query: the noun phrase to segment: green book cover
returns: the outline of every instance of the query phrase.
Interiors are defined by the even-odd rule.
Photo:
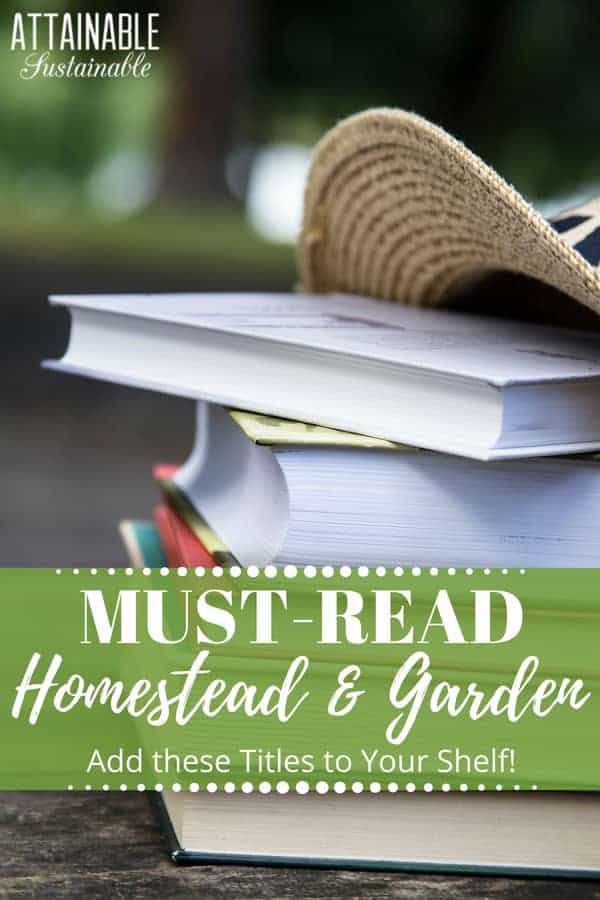
[[[152,522],[143,520],[123,520],[119,525],[119,531],[131,564],[134,568],[166,566],[166,561],[162,548],[158,531]]]

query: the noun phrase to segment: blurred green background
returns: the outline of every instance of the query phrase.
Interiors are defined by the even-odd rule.
[[[192,412],[190,403],[40,371],[40,359],[62,353],[68,332],[66,317],[47,308],[46,296],[53,292],[287,289],[295,282],[293,243],[301,215],[302,189],[312,145],[337,119],[371,105],[394,105],[413,110],[447,127],[545,211],[600,191],[600,110],[596,92],[600,84],[600,16],[593,0],[450,0],[426,5],[418,0],[374,4],[305,0],[188,0],[134,4],[20,2],[19,6],[0,0],[0,270],[2,274],[0,357],[3,362],[3,417],[0,464],[7,473],[0,525],[0,564],[111,564],[123,560],[115,529],[118,517],[149,514],[154,496],[149,470],[155,459],[180,460],[191,441]],[[160,12],[160,51],[150,54],[153,69],[148,79],[20,79],[25,53],[9,50],[13,14],[17,11]]]
[[[446,127],[492,164],[531,199],[542,200],[592,188],[599,179],[600,107],[597,102],[600,26],[597,4],[589,0],[487,0],[451,0],[425,5],[419,0],[376,4],[278,0],[228,0],[167,3],[163,1],[135,6],[135,10],[160,12],[160,52],[152,54],[153,68],[149,79],[88,80],[47,78],[24,81],[17,78],[21,53],[8,51],[14,3],[0,5],[0,78],[0,176],[2,235],[4,242],[32,240],[60,249],[87,251],[102,239],[126,256],[148,249],[178,259],[204,251],[230,262],[232,252],[247,267],[289,264],[289,253],[268,252],[255,238],[256,228],[245,229],[249,213],[261,236],[291,240],[292,226],[260,227],[278,213],[254,209],[255,191],[280,193],[283,207],[289,177],[288,217],[297,220],[299,174],[309,148],[335,120],[369,105],[394,105],[415,110]],[[129,4],[27,2],[19,10],[107,11],[130,10]],[[150,227],[160,215],[167,217],[160,241],[153,240]]]

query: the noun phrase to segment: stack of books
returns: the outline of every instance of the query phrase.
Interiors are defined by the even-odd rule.
[[[137,565],[202,566],[234,564],[344,564],[389,565],[527,567],[594,567],[600,560],[594,535],[600,522],[599,458],[594,454],[493,463],[478,463],[358,434],[198,402],[195,449],[184,465],[156,465],[152,474],[162,497],[151,522],[123,522],[120,528],[131,557]],[[153,553],[145,536],[154,529]],[[225,455],[223,447],[237,449]]]
[[[600,522],[600,482],[595,452],[600,446],[600,337],[549,327],[502,322],[449,312],[407,308],[355,296],[209,294],[184,296],[56,297],[53,302],[69,306],[73,324],[68,352],[53,368],[197,399],[196,439],[191,455],[182,465],[158,464],[153,474],[162,498],[151,522],[125,521],[120,530],[135,566],[287,565],[596,566],[600,560],[596,536]],[[505,798],[476,796],[296,797],[165,795],[164,803],[176,859],[252,859],[333,864],[428,866],[585,873],[595,868],[596,848],[592,835],[600,824],[600,807],[591,795],[555,793]],[[436,847],[427,844],[432,818],[437,823]]]
[[[545,221],[501,178],[445,132],[416,116],[396,110],[372,110],[341,123],[319,143],[309,176],[298,256],[303,293],[54,297],[52,302],[69,308],[72,319],[71,341],[64,359],[47,364],[59,370],[197,400],[197,426],[194,450],[182,465],[159,464],[154,473],[162,498],[151,522],[125,522],[121,531],[134,564],[184,566],[292,564],[526,567],[586,567],[599,565],[600,483],[596,454],[600,449],[600,203],[596,200]],[[356,865],[591,873],[598,869],[600,806],[591,794],[454,795],[442,794],[261,796],[165,794],[175,858],[266,860]],[[464,307],[502,315],[485,317],[444,309],[458,299]],[[567,323],[564,330],[538,321]]]
[[[415,309],[354,296],[208,294],[177,296],[54,297],[53,302],[69,306],[73,321],[69,351],[53,368],[198,399],[196,437],[190,458],[180,466],[158,465],[154,474],[165,498],[154,514],[164,557],[170,565],[210,565],[212,561],[234,560],[243,566],[277,564],[484,566],[595,566],[600,559],[596,537],[600,524],[600,483],[596,453],[600,445],[600,335],[437,310]],[[136,526],[126,525],[129,546],[146,543],[147,529],[135,541]]]

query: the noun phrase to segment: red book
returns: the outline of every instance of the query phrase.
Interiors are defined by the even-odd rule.
[[[178,487],[173,480],[179,466],[167,463],[157,463],[153,468],[153,477],[163,496],[163,506],[167,507],[168,516],[160,512],[156,523],[165,545],[165,553],[168,557],[169,565],[202,565],[208,567],[228,565],[237,565],[237,561],[210,527]],[[170,548],[170,557],[166,550],[167,543]]]
[[[168,504],[164,503],[155,507],[153,514],[156,525],[159,532],[163,549],[167,562],[170,567],[184,566],[189,567],[202,566],[208,568],[218,565],[216,561],[184,520]]]
[[[168,463],[158,463],[154,465],[152,470],[154,479],[159,483],[163,481],[168,481],[173,478],[173,477],[180,467],[176,465]]]

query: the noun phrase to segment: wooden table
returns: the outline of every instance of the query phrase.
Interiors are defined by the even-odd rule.
[[[522,900],[580,900],[600,897],[600,882],[553,881],[475,877],[235,866],[176,867],[165,855],[153,807],[147,796],[133,793],[4,793],[0,797],[0,897],[81,898],[162,898],[279,898],[396,898],[448,900],[475,898],[518,898]]]

